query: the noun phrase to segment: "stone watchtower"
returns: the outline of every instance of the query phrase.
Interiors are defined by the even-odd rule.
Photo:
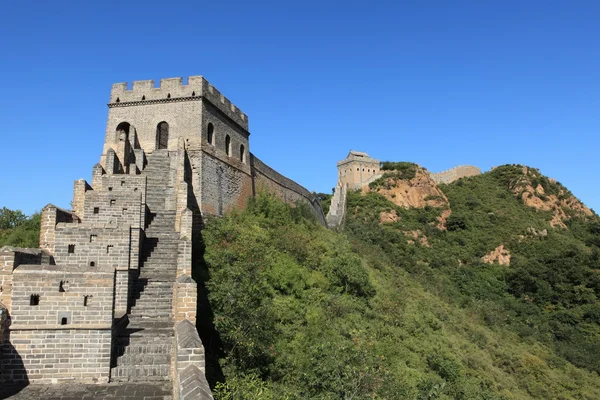
[[[351,150],[345,159],[340,161],[337,163],[338,173],[338,185],[341,186],[347,185],[349,189],[359,189],[367,183],[371,181],[373,176],[379,175],[380,171],[380,161],[370,157],[367,153]]]
[[[141,156],[142,152],[149,156],[156,152],[169,152],[185,149],[189,160],[186,177],[193,189],[193,195],[200,212],[206,215],[221,215],[229,209],[242,205],[247,198],[252,195],[252,183],[250,166],[248,120],[247,116],[201,76],[188,77],[188,84],[183,84],[182,78],[161,79],[159,87],[155,87],[154,81],[134,81],[130,90],[125,82],[113,85],[110,97],[108,118],[103,153],[100,163],[105,170],[126,173],[143,170],[145,166]]]
[[[278,173],[249,152],[248,117],[203,78],[195,75],[184,84],[182,78],[162,79],[158,88],[153,81],[135,81],[130,90],[125,83],[113,84],[110,96],[108,118],[102,155],[92,170],[92,184],[82,179],[75,181],[71,211],[48,205],[41,212],[40,249],[0,248],[0,304],[2,308],[0,326],[0,377],[3,382],[59,383],[65,381],[90,382],[152,382],[173,387],[174,398],[189,399],[211,398],[204,374],[204,349],[195,328],[197,286],[192,277],[192,250],[205,216],[222,215],[232,209],[242,207],[257,190],[266,190],[289,202],[308,201],[319,220],[326,223],[318,198],[300,185]],[[39,361],[39,352],[46,354],[42,365]]]
[[[347,190],[355,190],[359,189],[381,176],[380,167],[380,161],[370,157],[367,153],[351,150],[345,159],[337,162],[338,174],[338,179],[334,194],[331,200],[331,205],[326,218],[328,226],[332,227],[336,227],[340,225],[344,217]]]

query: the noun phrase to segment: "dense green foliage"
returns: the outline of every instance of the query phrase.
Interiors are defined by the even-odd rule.
[[[18,247],[38,248],[39,244],[40,220],[40,213],[35,213],[28,217],[19,210],[13,210],[3,207],[0,211],[0,247],[7,245]]]
[[[219,337],[218,361],[222,374],[215,393],[219,399],[551,399],[600,399],[599,363],[600,305],[599,255],[600,227],[596,217],[571,219],[568,231],[549,227],[550,214],[525,206],[509,189],[518,169],[500,167],[490,173],[441,186],[452,208],[447,231],[436,229],[439,208],[401,209],[377,193],[349,193],[345,233],[336,233],[319,226],[304,207],[290,207],[264,194],[251,202],[247,210],[209,221],[203,233],[206,250],[204,258],[209,276],[204,277],[215,330]],[[482,263],[479,258],[500,244],[509,248],[513,257],[510,267]],[[407,232],[419,230],[431,246],[408,242]],[[380,225],[379,212],[395,210],[399,221]],[[527,234],[529,227],[549,232],[544,237]]]

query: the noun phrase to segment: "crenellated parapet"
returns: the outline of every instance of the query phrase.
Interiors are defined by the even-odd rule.
[[[221,93],[202,76],[192,76],[187,79],[187,84],[183,84],[183,77],[162,79],[161,78],[159,87],[155,87],[154,80],[149,80],[133,81],[131,89],[128,89],[128,83],[119,83],[113,84],[110,97],[109,108],[118,107],[137,106],[150,104],[174,102],[207,100],[222,112],[246,130],[248,129],[248,116],[243,112]]]

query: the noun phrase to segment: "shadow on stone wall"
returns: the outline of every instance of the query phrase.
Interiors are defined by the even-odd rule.
[[[2,339],[3,340],[1,348],[0,361],[0,399],[5,399],[20,392],[24,388],[29,385],[29,380],[26,369],[21,356],[11,343],[10,334],[8,327],[10,323],[10,318],[7,318],[4,328],[5,332]]]
[[[198,293],[197,300],[197,317],[196,328],[205,348],[206,378],[212,390],[218,382],[224,382],[224,375],[220,363],[220,359],[222,356],[222,342],[219,333],[216,329],[214,323],[214,315],[208,299],[208,291],[205,284],[210,280],[210,273],[204,258],[205,246],[202,236],[199,232],[194,238],[194,251],[192,255],[193,268],[192,271],[192,278],[196,281]]]

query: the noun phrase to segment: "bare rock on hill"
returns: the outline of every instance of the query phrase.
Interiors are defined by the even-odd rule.
[[[404,208],[421,208],[428,206],[438,208],[445,208],[438,220],[438,228],[445,229],[445,222],[451,212],[449,208],[449,203],[447,198],[444,194],[437,186],[435,182],[427,171],[420,166],[414,165],[414,176],[409,179],[403,179],[392,173],[384,173],[382,177],[374,184],[369,185],[362,188],[363,193],[374,191],[382,195],[397,205]],[[382,223],[395,221],[393,216],[387,214],[379,216]]]
[[[393,211],[387,212],[384,211],[380,212],[380,223],[390,223],[397,222],[399,218],[395,210],[391,210]]]
[[[510,183],[510,188],[517,197],[521,198],[524,204],[539,210],[548,211],[552,212],[552,216],[550,222],[550,226],[567,229],[566,221],[575,216],[585,217],[593,215],[593,212],[582,203],[565,188],[559,183],[552,179],[544,177],[538,170],[533,168],[523,167],[521,176]]]
[[[509,250],[503,247],[505,245],[500,245],[489,253],[481,258],[482,262],[489,264],[496,263],[500,265],[510,265],[511,255]]]

